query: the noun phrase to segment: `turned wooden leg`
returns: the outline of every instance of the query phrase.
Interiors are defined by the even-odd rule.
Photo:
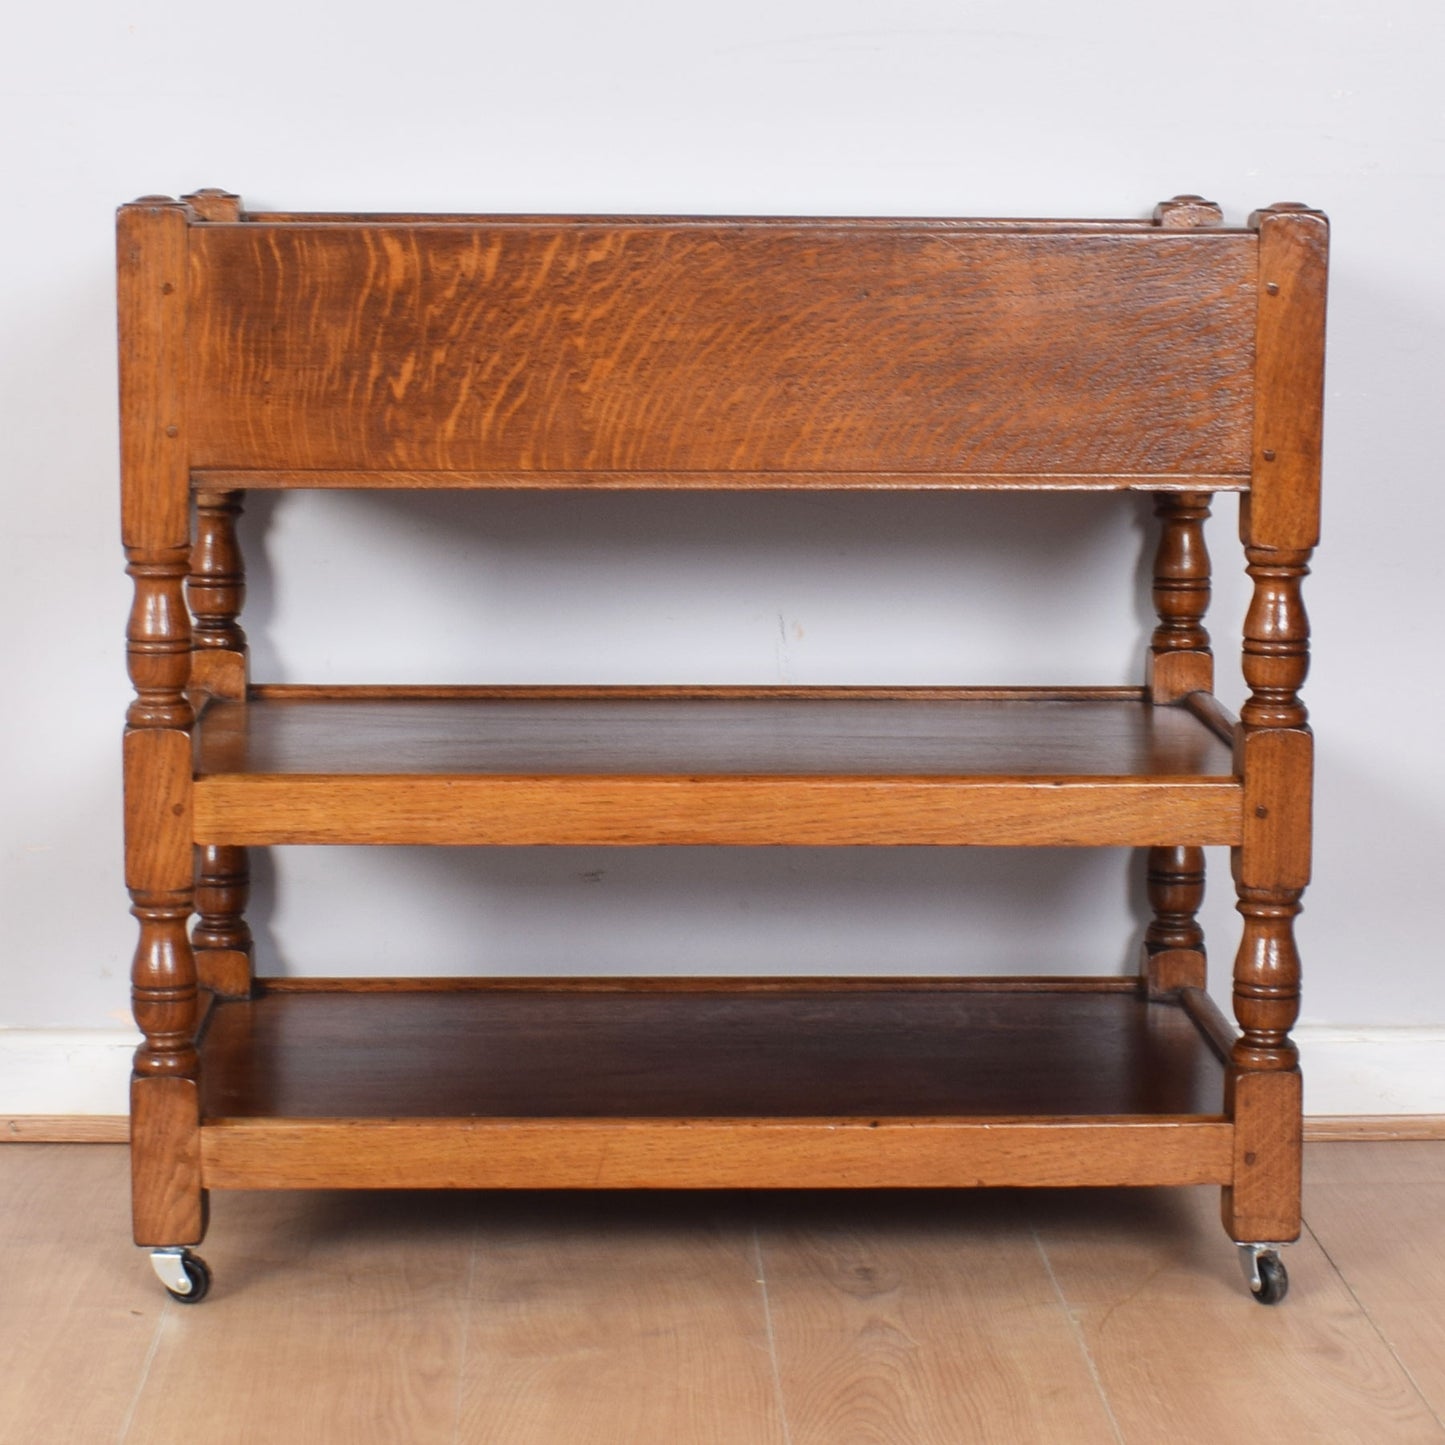
[[[121,418],[122,535],[135,592],[127,633],[128,666],[135,691],[124,738],[125,874],[140,932],[132,974],[134,1018],[143,1036],[132,1075],[132,1158],[134,1231],[137,1244],[175,1247],[199,1242],[205,1227],[205,1202],[200,1166],[196,971],[187,929],[193,898],[191,630],[183,589],[190,564],[189,481],[185,399],[186,315],[190,214],[182,203],[154,196],[121,208],[117,224]]]
[[[140,933],[132,971],[133,1013],[144,1039],[135,1056],[132,1084],[133,1207],[136,1242],[155,1246],[198,1243],[204,1233],[204,1198],[200,1179],[196,970],[187,929],[193,902],[190,705],[185,692],[189,666],[189,625],[182,598],[185,552],[169,556],[131,556],[137,596],[129,633],[129,663],[138,695],[130,710],[124,744],[126,823],[126,879]]]
[[[1246,619],[1244,670],[1252,692],[1241,711],[1236,766],[1246,781],[1243,843],[1232,856],[1243,930],[1234,973],[1234,1010],[1242,1033],[1233,1050],[1226,1082],[1226,1108],[1235,1125],[1234,1185],[1224,1195],[1224,1223],[1239,1241],[1285,1241],[1297,1238],[1300,1227],[1301,1085],[1297,1051],[1289,1036],[1299,1009],[1300,965],[1293,929],[1310,868],[1310,807],[1313,743],[1299,691],[1308,668],[1308,624],[1300,593],[1309,551],[1274,551],[1250,546],[1245,551],[1256,590]]]
[[[1196,916],[1204,898],[1205,866],[1202,848],[1192,846],[1150,847],[1147,857],[1147,893],[1154,916],[1145,934],[1141,970],[1150,997],[1161,997],[1186,987],[1206,987],[1206,962],[1203,931]]]
[[[1249,487],[1240,504],[1240,535],[1254,589],[1244,626],[1243,671],[1250,690],[1236,734],[1235,772],[1244,780],[1241,842],[1231,858],[1244,928],[1234,976],[1234,1008],[1241,1031],[1227,1073],[1226,1106],[1234,1128],[1233,1186],[1224,1193],[1223,1222],[1237,1242],[1288,1241],[1300,1230],[1301,1084],[1296,1051],[1288,1035],[1298,1012],[1300,968],[1293,926],[1310,873],[1313,743],[1300,693],[1308,668],[1309,627],[1300,588],[1319,535],[1320,425],[1324,388],[1324,334],[1328,225],[1321,215],[1289,202],[1253,214],[1248,224],[1259,233],[1255,410]]]

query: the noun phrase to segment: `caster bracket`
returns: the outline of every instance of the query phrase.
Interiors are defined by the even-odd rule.
[[[153,1269],[162,1284],[171,1296],[181,1303],[198,1303],[208,1291],[211,1279],[210,1272],[204,1261],[185,1247],[159,1247],[151,1249],[150,1258]]]
[[[1237,1244],[1241,1269],[1253,1296],[1261,1303],[1274,1304],[1283,1299],[1288,1288],[1288,1276],[1280,1257],[1281,1243],[1265,1242],[1242,1242]]]

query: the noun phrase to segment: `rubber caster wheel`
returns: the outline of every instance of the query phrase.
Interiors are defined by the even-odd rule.
[[[1289,1282],[1286,1267],[1277,1255],[1260,1256],[1258,1264],[1260,1282],[1257,1288],[1252,1285],[1253,1298],[1261,1305],[1274,1305],[1280,1303],[1288,1292]]]
[[[1286,1297],[1289,1286],[1288,1274],[1276,1248],[1265,1246],[1241,1244],[1239,1248],[1241,1263],[1254,1300],[1263,1305],[1276,1305]]]
[[[205,1298],[210,1289],[212,1281],[211,1273],[204,1259],[187,1249],[159,1249],[152,1252],[151,1261],[156,1273],[169,1295],[180,1304],[196,1304]]]

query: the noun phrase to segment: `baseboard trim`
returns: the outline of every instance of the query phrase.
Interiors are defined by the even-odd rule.
[[[1445,1116],[1411,1115],[1385,1116],[1318,1116],[1305,1118],[1304,1133],[1307,1142],[1445,1141]]]
[[[0,1142],[23,1143],[89,1143],[124,1144],[129,1142],[130,1126],[128,1117],[109,1115],[26,1115],[0,1120]]]

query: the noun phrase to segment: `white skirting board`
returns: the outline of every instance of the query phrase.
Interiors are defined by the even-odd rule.
[[[0,1029],[0,1116],[47,1115],[123,1115],[129,1112],[129,1081],[132,1056],[140,1036],[129,1030]]]
[[[1346,1116],[1445,1115],[1445,1026],[1356,1028],[1328,1025],[1301,1025],[1293,1034],[1301,1053],[1304,1082],[1304,1107],[1307,1116]]]
[[[1312,1116],[1352,1116],[1445,1115],[1445,1027],[1347,1027],[1306,1024],[1294,1032],[1302,1053],[1305,1079],[1305,1112]],[[121,1115],[127,1113],[130,1058],[139,1037],[127,1030],[0,1029],[0,1116],[37,1115]]]

